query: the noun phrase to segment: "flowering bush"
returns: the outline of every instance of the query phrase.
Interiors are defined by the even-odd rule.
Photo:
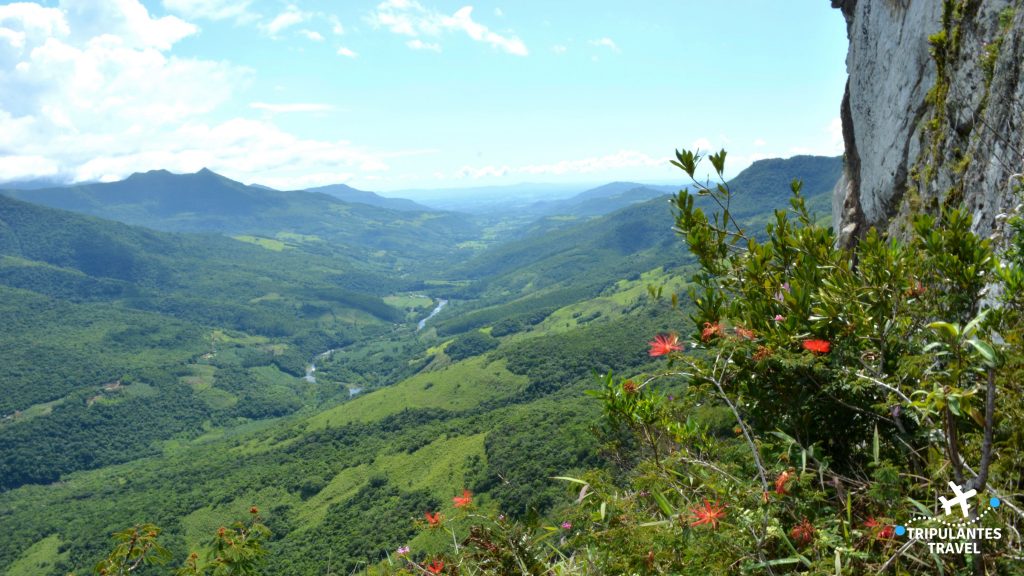
[[[648,355],[666,361],[665,371],[650,376],[604,377],[594,394],[603,402],[606,428],[627,469],[594,471],[579,478],[562,478],[578,490],[575,507],[557,513],[572,530],[546,549],[536,544],[559,529],[484,519],[472,527],[447,564],[461,573],[591,574],[760,573],[866,573],[894,568],[900,573],[983,573],[1009,569],[1020,555],[1020,511],[1012,495],[1021,488],[1021,290],[1007,291],[998,299],[986,294],[997,284],[1023,286],[1024,241],[1001,261],[990,242],[971,233],[968,213],[953,209],[918,217],[908,238],[890,240],[871,230],[854,250],[837,249],[833,232],[809,213],[795,181],[789,211],[778,210],[763,234],[749,232],[730,212],[732,193],[727,185],[695,183],[693,192],[683,190],[675,201],[677,230],[700,264],[689,285],[690,341],[674,333],[653,335]],[[980,502],[1007,503],[984,514],[974,505],[970,525],[1002,528],[1001,539],[974,542],[981,554],[938,553],[901,535],[902,524],[937,525],[935,495],[946,493],[948,481],[976,491]],[[682,150],[673,162],[693,179],[702,156]],[[721,179],[726,156],[724,151],[707,158]],[[723,410],[733,424],[722,426]]]

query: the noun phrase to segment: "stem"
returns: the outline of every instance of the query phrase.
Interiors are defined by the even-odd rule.
[[[991,460],[994,422],[995,394],[995,372],[994,368],[989,368],[987,376],[986,407],[984,436],[981,461],[978,474],[967,485],[981,493],[985,488]],[[984,576],[985,570],[984,555],[981,551],[983,546],[980,538],[975,538],[974,543],[975,547],[979,552],[973,556],[973,568],[976,576]],[[971,520],[977,519],[977,508],[971,510]]]

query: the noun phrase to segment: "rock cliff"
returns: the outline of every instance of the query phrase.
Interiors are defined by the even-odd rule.
[[[984,234],[992,232],[1000,215],[1014,202],[1010,187],[1021,182],[1011,176],[1024,171],[1024,56],[1024,0],[832,0],[846,20],[849,45],[847,60],[848,81],[841,109],[847,163],[833,199],[833,216],[842,244],[849,245],[873,226],[897,235],[906,230],[909,215],[919,212],[937,212],[945,205],[964,205],[974,212],[974,230]]]

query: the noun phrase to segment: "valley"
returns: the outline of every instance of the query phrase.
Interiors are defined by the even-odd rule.
[[[655,368],[644,346],[651,334],[679,329],[687,311],[674,308],[667,295],[685,292],[694,263],[674,236],[670,195],[639,186],[608,186],[525,213],[468,215],[414,205],[370,206],[316,194],[245,187],[208,172],[190,175],[144,174],[119,183],[16,192],[0,197],[0,284],[5,321],[0,337],[6,361],[0,369],[0,526],[0,574],[43,576],[82,572],[108,550],[110,533],[143,521],[164,527],[165,544],[176,558],[204,544],[211,531],[257,505],[273,534],[267,573],[313,574],[328,556],[337,571],[380,562],[400,543],[424,552],[444,547],[444,537],[416,530],[413,521],[467,487],[482,509],[522,517],[550,512],[573,496],[550,478],[604,465],[593,428],[601,408],[583,392],[596,386],[594,373],[642,374]],[[788,184],[775,173],[803,179],[809,204],[824,207],[842,167],[839,158],[801,158],[758,162],[734,180],[738,198],[752,197],[740,217],[755,224],[786,203]],[[181,187],[182,198],[164,201]]]

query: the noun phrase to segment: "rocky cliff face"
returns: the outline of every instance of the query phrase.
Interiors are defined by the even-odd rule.
[[[1024,171],[1024,17],[1024,0],[832,0],[846,19],[850,45],[847,58],[848,83],[841,109],[847,162],[833,200],[833,221],[838,223],[840,243],[848,246],[873,226],[897,234],[905,231],[911,214],[924,211],[938,212],[942,206],[963,204],[975,213],[975,231],[988,234],[996,226],[997,218],[1014,201],[1009,187],[1021,181],[1010,177]]]

